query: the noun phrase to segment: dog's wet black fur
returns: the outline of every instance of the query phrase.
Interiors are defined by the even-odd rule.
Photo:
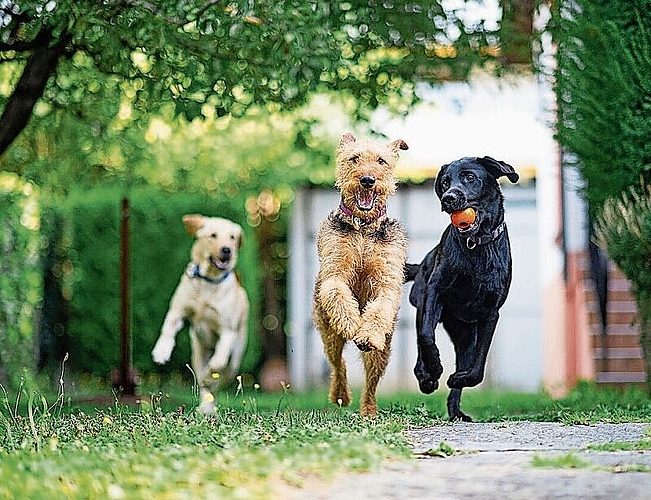
[[[509,164],[489,158],[466,157],[443,166],[435,182],[435,192],[441,202],[441,209],[449,213],[471,207],[477,212],[476,222],[463,231],[450,224],[444,232],[438,245],[431,250],[420,264],[406,264],[405,281],[414,281],[409,298],[411,303],[417,310],[416,320],[418,356],[414,370],[421,392],[428,394],[437,389],[443,369],[435,339],[435,327],[441,322],[455,346],[456,370],[448,379],[447,384],[451,390],[447,401],[448,413],[451,420],[472,420],[460,410],[461,391],[465,387],[474,387],[483,380],[486,360],[501,308],[507,296],[511,282],[512,266],[509,238],[504,221],[503,195],[496,180],[504,175],[514,184],[520,177]]]

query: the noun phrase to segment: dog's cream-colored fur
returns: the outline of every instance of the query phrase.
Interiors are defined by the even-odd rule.
[[[216,388],[233,379],[239,369],[246,342],[247,323],[249,308],[249,300],[233,271],[237,262],[237,258],[242,239],[242,229],[238,224],[223,218],[186,215],[182,218],[189,234],[196,239],[191,251],[192,261],[183,275],[174,293],[158,339],[152,351],[152,357],[155,362],[161,364],[168,362],[174,349],[176,335],[187,321],[189,326],[192,354],[191,364],[200,387],[200,412],[213,413]]]

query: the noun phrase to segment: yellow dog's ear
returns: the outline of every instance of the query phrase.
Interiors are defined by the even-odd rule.
[[[187,233],[194,238],[196,236],[197,232],[204,224],[204,217],[199,214],[189,214],[183,216],[182,220],[186,228]]]

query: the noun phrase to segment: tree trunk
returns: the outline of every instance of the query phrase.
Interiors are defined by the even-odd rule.
[[[501,0],[500,3],[503,11],[502,18],[502,30],[501,57],[504,62],[508,64],[531,64],[532,60],[532,50],[533,20],[537,2],[534,0]]]
[[[7,101],[6,105],[0,120],[0,154],[1,156],[26,126],[32,114],[34,106],[43,93],[49,78],[56,68],[59,59],[63,53],[66,41],[65,37],[58,41],[54,46],[50,46],[51,37],[49,33],[41,33],[36,40],[37,44],[26,64],[22,74],[12,94]]]

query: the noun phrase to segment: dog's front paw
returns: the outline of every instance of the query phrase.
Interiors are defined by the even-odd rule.
[[[368,341],[356,340],[354,342],[357,348],[362,352],[367,352],[372,350],[373,348]]]
[[[170,360],[172,352],[174,348],[174,341],[170,341],[166,339],[159,338],[152,351],[152,358],[155,363],[160,364],[165,364]]]
[[[420,391],[424,394],[431,394],[439,387],[439,383],[438,378],[434,378],[426,371],[423,361],[418,361],[414,369],[414,373],[418,382]]]
[[[368,339],[354,340],[355,344],[360,351],[364,352],[368,352],[374,350],[383,351],[386,345],[384,341],[380,342],[369,338]]]
[[[482,382],[483,378],[482,376],[476,374],[471,371],[459,371],[450,375],[447,382],[448,387],[453,388],[461,389],[467,387],[473,387],[477,385]]]
[[[369,329],[362,327],[357,333],[353,339],[353,340],[360,351],[365,352],[373,350],[383,351],[386,346],[386,341],[384,336],[376,334],[375,332],[369,332]]]

